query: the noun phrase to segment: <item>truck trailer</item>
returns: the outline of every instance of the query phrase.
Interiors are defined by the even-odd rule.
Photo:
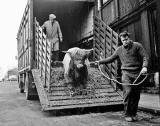
[[[63,37],[63,41],[60,45],[60,50],[63,51],[67,50],[78,42],[80,42],[85,45],[86,41],[91,43],[91,46],[95,49],[92,57],[93,61],[99,59],[100,54],[103,58],[112,54],[117,46],[118,40],[118,34],[115,32],[108,26],[98,17],[97,10],[97,0],[28,0],[19,28],[17,35],[18,65],[18,81],[21,94],[25,92],[26,100],[30,100],[38,96],[42,107],[42,111],[53,110],[57,110],[77,108],[92,107],[100,106],[117,105],[122,105],[122,99],[118,93],[114,89],[115,83],[112,82],[103,77],[103,76],[96,67],[97,66],[92,65],[88,68],[89,72],[88,84],[87,91],[87,95],[82,95],[70,96],[68,91],[64,84],[65,80],[63,76],[63,66],[61,61],[63,58],[63,53],[61,56],[60,61],[57,61],[52,67],[51,62],[51,54],[52,56],[51,46],[50,42],[46,39],[46,35],[41,27],[44,22],[48,19],[49,14],[55,14],[60,25],[62,31]],[[117,74],[117,64],[116,62],[109,65],[104,66],[104,70],[111,78],[116,78]]]

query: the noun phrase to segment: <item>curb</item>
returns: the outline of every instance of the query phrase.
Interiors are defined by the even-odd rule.
[[[146,112],[150,112],[151,113],[160,115],[160,107],[158,108],[152,107],[148,107],[143,105],[139,105],[138,108],[138,109]]]

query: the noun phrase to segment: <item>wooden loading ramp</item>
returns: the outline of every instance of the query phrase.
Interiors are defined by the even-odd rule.
[[[49,93],[44,86],[42,85],[44,85],[43,81],[40,76],[40,71],[37,69],[33,69],[32,72],[40,101],[42,108],[43,111],[54,110],[70,109],[75,108],[95,107],[102,106],[122,105],[122,99],[118,93],[114,91],[113,87],[109,84],[108,80],[105,80],[100,73],[96,68],[90,68],[89,71],[89,76],[96,82],[94,85],[92,81],[91,83],[87,85],[92,85],[87,87],[87,90],[89,90],[89,94],[88,92],[87,95],[81,95],[71,96],[66,92],[66,88],[63,83],[64,81],[63,79],[58,82],[54,81],[55,83],[52,82]],[[61,69],[60,67],[58,68],[54,68],[54,70],[56,69],[60,70]],[[57,73],[58,72],[54,72],[56,75]],[[51,75],[54,76],[53,74]]]

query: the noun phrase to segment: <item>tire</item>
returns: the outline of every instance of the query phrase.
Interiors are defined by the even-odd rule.
[[[20,89],[20,93],[24,93],[24,89]]]
[[[23,81],[21,80],[23,80],[19,74],[18,84],[19,84],[20,93],[24,93],[25,85]]]
[[[28,73],[26,73],[25,84],[25,92],[26,98],[27,100],[31,100],[32,98],[31,94],[30,96],[29,87],[29,78]]]
[[[24,83],[22,82],[21,81],[19,85],[20,91],[20,93],[24,93]]]

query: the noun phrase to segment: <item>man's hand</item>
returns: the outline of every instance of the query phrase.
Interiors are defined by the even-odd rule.
[[[60,42],[64,41],[63,40],[62,36],[60,39]]]
[[[99,64],[99,61],[96,61],[94,62],[96,66],[97,65]]]
[[[140,73],[142,74],[146,74],[147,72],[147,68],[145,67],[143,67]]]

